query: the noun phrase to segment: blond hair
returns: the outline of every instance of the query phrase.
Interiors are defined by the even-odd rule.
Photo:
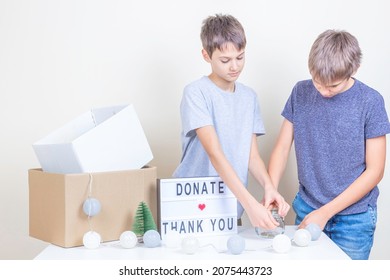
[[[315,80],[326,85],[330,84],[333,82],[351,77],[356,72],[360,65],[362,54],[359,44],[356,38],[346,31],[327,30],[319,35],[313,44],[309,55],[308,64],[310,73]]]

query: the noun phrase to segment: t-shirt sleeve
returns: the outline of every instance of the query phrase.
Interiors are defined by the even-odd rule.
[[[390,125],[388,117],[386,111],[383,97],[379,93],[375,95],[370,100],[370,105],[366,116],[365,131],[365,139],[373,138],[385,135],[390,133]]]
[[[205,126],[210,125],[214,125],[211,116],[210,111],[207,105],[207,101],[200,90],[193,87],[186,86],[184,90],[180,108],[181,114],[182,124],[183,130],[183,134],[188,137],[192,136],[196,129]]]
[[[285,118],[292,123],[294,122],[293,114],[294,112],[293,100],[294,92],[296,91],[296,87],[294,87],[291,94],[288,99],[282,112],[281,115]]]

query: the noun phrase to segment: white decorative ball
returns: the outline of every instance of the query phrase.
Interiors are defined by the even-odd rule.
[[[151,248],[157,247],[161,245],[161,237],[159,233],[155,230],[147,230],[143,236],[143,241],[146,247]]]
[[[242,237],[238,235],[230,236],[227,242],[227,247],[230,252],[235,255],[241,254],[245,249],[245,239]]]
[[[311,235],[311,240],[314,241],[318,240],[321,235],[322,231],[320,227],[316,224],[312,223],[306,226],[305,229],[309,231]]]
[[[88,249],[95,249],[99,247],[101,242],[101,235],[94,231],[89,231],[83,235],[83,245]]]
[[[199,241],[197,238],[193,237],[190,236],[183,239],[181,243],[181,246],[183,250],[186,254],[193,254],[198,250],[199,246]]]
[[[181,243],[181,239],[182,239],[181,235],[176,231],[169,231],[165,236],[164,241],[164,245],[168,248],[176,248],[180,247]]]
[[[101,210],[101,205],[100,201],[95,198],[88,198],[84,201],[83,206],[83,211],[87,216],[91,217],[97,215]]]
[[[290,250],[291,246],[291,241],[289,237],[287,235],[283,234],[279,234],[275,236],[272,241],[272,246],[275,252],[280,253],[286,253]]]
[[[124,231],[120,236],[120,244],[123,248],[130,249],[135,247],[137,243],[138,239],[136,235],[133,231]]]
[[[311,235],[309,231],[305,229],[299,229],[295,232],[293,240],[295,244],[301,247],[304,247],[308,245],[311,240]]]

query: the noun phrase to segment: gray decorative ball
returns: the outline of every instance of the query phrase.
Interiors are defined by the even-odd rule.
[[[227,247],[229,251],[230,252],[235,255],[241,254],[245,249],[245,239],[242,237],[238,235],[234,235],[229,238],[227,242]]]
[[[149,248],[152,248],[157,247],[161,245],[161,238],[159,233],[155,230],[150,230],[146,231],[143,237],[143,241],[145,246]]]

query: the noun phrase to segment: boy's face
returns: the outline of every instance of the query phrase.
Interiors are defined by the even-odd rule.
[[[320,93],[323,97],[328,98],[330,98],[349,89],[353,84],[353,82],[354,82],[352,78],[349,77],[341,80],[337,80],[333,82],[328,85],[325,85],[321,83],[314,78],[312,80],[315,87]]]
[[[227,43],[225,47],[221,50],[217,49],[213,52],[211,59],[205,50],[202,50],[202,53],[205,60],[211,64],[212,72],[210,77],[217,85],[222,86],[228,85],[233,83],[237,80],[243,69],[245,62],[245,49],[237,50],[232,43]]]

